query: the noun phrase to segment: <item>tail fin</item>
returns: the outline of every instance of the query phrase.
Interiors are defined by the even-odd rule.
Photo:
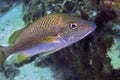
[[[4,53],[5,47],[0,46],[0,67],[2,67],[5,61],[8,56],[9,55],[7,55]]]

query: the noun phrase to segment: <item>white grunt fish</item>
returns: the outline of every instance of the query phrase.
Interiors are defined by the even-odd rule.
[[[44,53],[46,55],[53,53],[57,51],[74,43],[80,40],[92,32],[96,27],[96,25],[94,23],[86,21],[82,19],[72,16],[71,16],[67,14],[52,14],[43,17],[35,21],[30,25],[24,29],[23,30],[18,36],[14,42],[14,43],[7,47],[1,47],[0,49],[1,53],[1,57],[2,55],[4,59],[8,57],[10,55],[15,53],[19,53],[24,57],[28,57],[26,58],[39,54]]]

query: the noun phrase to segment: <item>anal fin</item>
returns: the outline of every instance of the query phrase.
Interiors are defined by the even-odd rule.
[[[20,63],[30,58],[31,57],[23,54],[19,54],[18,53],[17,58],[18,63]]]

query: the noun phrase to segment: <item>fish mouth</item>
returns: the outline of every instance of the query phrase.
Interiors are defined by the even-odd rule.
[[[91,26],[93,27],[90,27],[90,28],[87,33],[82,34],[85,36],[81,37],[81,39],[85,37],[91,33],[96,29],[96,24],[94,23],[93,22]]]
[[[90,28],[85,32],[81,34],[80,33],[79,31],[78,33],[73,36],[76,37],[74,36],[79,37],[80,37],[80,41],[82,39],[91,33],[96,29],[96,24],[94,23],[93,22],[90,26],[92,27],[88,27]]]
[[[90,32],[94,31],[96,28],[96,24],[95,23],[91,23],[93,24],[90,26],[92,26],[90,30]]]

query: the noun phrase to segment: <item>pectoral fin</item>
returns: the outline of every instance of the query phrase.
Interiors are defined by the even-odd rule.
[[[48,36],[48,38],[47,36],[43,42],[45,41],[46,42],[56,42],[58,38],[59,37],[53,36]]]
[[[49,42],[55,42],[56,43],[60,41],[65,42],[67,41],[59,34],[56,36],[47,36],[44,41]]]

